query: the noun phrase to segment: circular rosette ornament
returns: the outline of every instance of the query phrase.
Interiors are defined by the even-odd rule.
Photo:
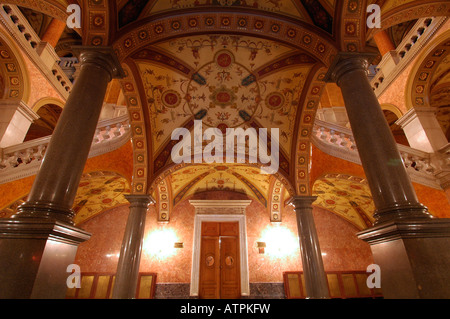
[[[180,103],[181,101],[181,97],[179,93],[174,90],[166,90],[161,96],[161,100],[164,106],[168,107],[169,108],[173,108],[177,107]]]
[[[221,69],[230,69],[235,61],[234,62],[234,57],[229,51],[225,50],[221,50],[215,54],[214,59],[215,64]]]
[[[272,110],[276,110],[282,107],[285,103],[285,98],[281,93],[277,92],[273,92],[269,94],[268,94],[265,100],[265,106]]]

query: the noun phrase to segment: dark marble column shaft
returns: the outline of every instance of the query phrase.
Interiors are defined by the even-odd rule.
[[[73,214],[72,207],[78,186],[91,145],[108,83],[114,77],[121,77],[123,72],[111,48],[77,47],[80,54],[81,70],[51,138],[48,148],[27,200],[10,219],[0,219],[0,298],[15,298],[58,299],[65,298],[67,288],[66,279],[71,274],[67,272],[68,266],[74,262],[79,244],[89,239],[90,234],[74,226],[72,220]]]
[[[379,103],[367,77],[368,57],[361,54],[341,53],[335,60],[326,77],[328,81],[336,82],[341,89],[351,127],[363,167],[369,184],[376,209],[375,216],[377,223],[397,218],[430,218],[427,208],[419,202],[399,152],[394,138],[385,118]]]
[[[132,195],[125,195],[130,204],[130,210],[124,235],[118,264],[112,298],[117,299],[131,299],[135,298],[138,278],[140,261],[142,249],[144,233],[146,216],[149,204],[153,203],[154,201],[150,195]]]
[[[318,197],[306,196],[294,196],[288,203],[293,206],[296,213],[301,254],[306,293],[307,297],[312,299],[329,298],[329,293],[326,275],[324,269],[322,257],[312,211],[312,204]]]
[[[72,207],[83,171],[91,146],[102,107],[108,83],[115,77],[121,77],[123,72],[112,50],[87,47],[80,47],[80,59],[81,67],[79,76],[76,81],[53,133],[42,163],[27,200],[18,210],[18,213],[13,217],[41,217],[55,219],[72,225],[73,212]]]
[[[426,207],[419,202],[412,184],[398,150],[396,143],[385,119],[378,101],[370,85],[366,71],[369,55],[358,53],[342,53],[337,56],[326,77],[327,81],[335,81],[341,89],[350,123],[361,160],[371,191],[376,210],[374,214],[375,226],[358,233],[357,236],[370,244],[375,264],[380,266],[381,288],[384,298],[394,299],[399,298],[450,298],[450,253],[447,247],[450,245],[450,219],[432,218]]]

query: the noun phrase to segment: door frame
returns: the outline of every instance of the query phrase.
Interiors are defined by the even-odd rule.
[[[238,214],[197,214],[195,215],[194,226],[194,233],[193,246],[191,275],[190,292],[190,296],[194,297],[198,297],[199,293],[200,265],[201,228],[202,222],[238,222],[239,226],[240,264],[240,276],[241,296],[250,296],[249,278],[248,255],[248,251],[246,227],[246,219],[244,213]],[[252,201],[245,201],[244,208]],[[218,205],[224,204],[224,201],[219,201]]]

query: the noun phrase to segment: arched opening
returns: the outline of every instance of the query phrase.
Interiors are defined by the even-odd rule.
[[[30,126],[23,142],[35,139],[51,135],[55,128],[62,111],[62,109],[59,105],[49,103],[44,105],[38,109],[37,114],[39,115],[39,119],[35,120]]]
[[[394,137],[395,141],[399,144],[405,145],[406,146],[410,146],[406,136],[403,130],[400,125],[396,124],[396,122],[399,118],[398,115],[391,111],[386,109],[383,109],[383,113],[388,124]]]

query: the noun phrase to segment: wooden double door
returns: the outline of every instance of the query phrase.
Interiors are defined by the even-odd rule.
[[[199,289],[199,298],[210,299],[233,299],[240,298],[240,271],[239,248],[239,222],[203,222],[201,233],[200,276]]]

